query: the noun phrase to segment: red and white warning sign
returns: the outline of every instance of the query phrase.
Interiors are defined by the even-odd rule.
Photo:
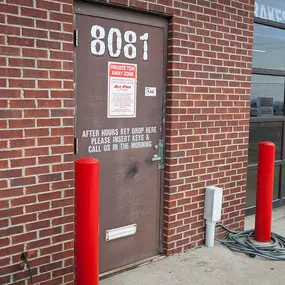
[[[137,64],[132,64],[120,63],[108,62],[108,105],[107,118],[117,118],[136,117],[136,104],[137,82]]]

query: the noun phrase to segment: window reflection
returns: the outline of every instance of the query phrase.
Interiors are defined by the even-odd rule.
[[[280,122],[267,122],[265,123],[251,123],[250,126],[249,144],[248,159],[248,163],[249,165],[254,164],[256,164],[258,160],[258,144],[263,141],[269,141],[274,143],[276,147],[275,158],[275,160],[280,160],[281,158],[281,153],[282,131],[282,123]]]
[[[280,116],[284,116],[284,77],[275,76],[257,75],[252,75],[251,96],[251,117],[261,117]]]
[[[253,53],[253,67],[258,68],[268,69],[285,70],[285,52],[284,54],[285,46],[285,30],[280,29],[258,24],[255,24],[254,27]]]
[[[251,207],[255,205],[256,203],[256,190],[257,174],[257,170],[249,170],[247,176],[247,184],[246,201],[246,205],[247,207]],[[280,168],[279,166],[275,166],[274,171],[274,186],[273,199],[275,200],[279,198],[279,194],[280,176]]]

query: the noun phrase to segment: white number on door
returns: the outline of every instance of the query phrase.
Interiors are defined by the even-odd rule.
[[[125,57],[129,59],[133,59],[136,58],[136,48],[134,44],[135,42],[136,44],[137,38],[136,33],[132,31],[126,31],[124,35],[124,39],[126,42],[127,43],[124,48],[124,53]]]
[[[108,35],[108,45],[109,55],[112,57],[119,57],[121,53],[122,45],[122,39],[120,30],[115,28],[111,28]],[[117,40],[116,43],[116,50],[114,53],[113,46],[114,35],[116,35]]]
[[[106,46],[104,41],[106,34],[104,27],[98,25],[94,25],[91,29],[91,36],[95,39],[91,41],[91,53],[96,56],[101,56],[105,54],[106,50]],[[116,58],[120,56],[122,51],[122,35],[120,30],[116,28],[111,28],[108,33],[107,42],[108,49],[110,57]],[[135,59],[137,56],[137,49],[136,45],[137,41],[137,34],[133,31],[129,30],[124,33],[124,38],[125,44],[123,49],[124,51],[124,56],[128,59]],[[139,38],[143,43],[143,60],[146,61],[148,60],[148,39],[149,33],[145,33]]]
[[[91,41],[91,52],[92,54],[100,56],[104,54],[105,52],[105,44],[102,40],[105,36],[105,29],[102,27],[98,25],[94,25],[91,29],[91,33],[92,37],[96,40]]]
[[[140,37],[140,40],[144,41],[143,42],[143,60],[146,61],[148,60],[148,33],[146,33]]]

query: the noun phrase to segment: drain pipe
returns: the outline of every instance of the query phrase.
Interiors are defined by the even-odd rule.
[[[206,238],[205,243],[207,247],[212,248],[214,247],[215,230],[216,222],[217,222],[221,219],[222,199],[222,188],[214,187],[206,187],[205,196],[205,198],[204,219],[206,220]]]

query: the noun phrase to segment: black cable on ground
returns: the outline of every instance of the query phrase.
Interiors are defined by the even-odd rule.
[[[254,230],[248,230],[240,232],[233,231],[221,224],[217,224],[216,228],[222,228],[229,233],[225,238],[221,239],[216,238],[217,241],[226,246],[230,249],[234,251],[243,253],[247,254],[251,257],[260,256],[268,259],[280,261],[285,261],[285,237],[282,236],[275,233],[271,234],[271,243],[258,243],[254,241]]]
[[[21,256],[21,259],[27,266],[28,271],[31,282],[32,285],[33,285],[32,273],[30,267],[27,257],[27,253],[25,252],[23,252]]]

